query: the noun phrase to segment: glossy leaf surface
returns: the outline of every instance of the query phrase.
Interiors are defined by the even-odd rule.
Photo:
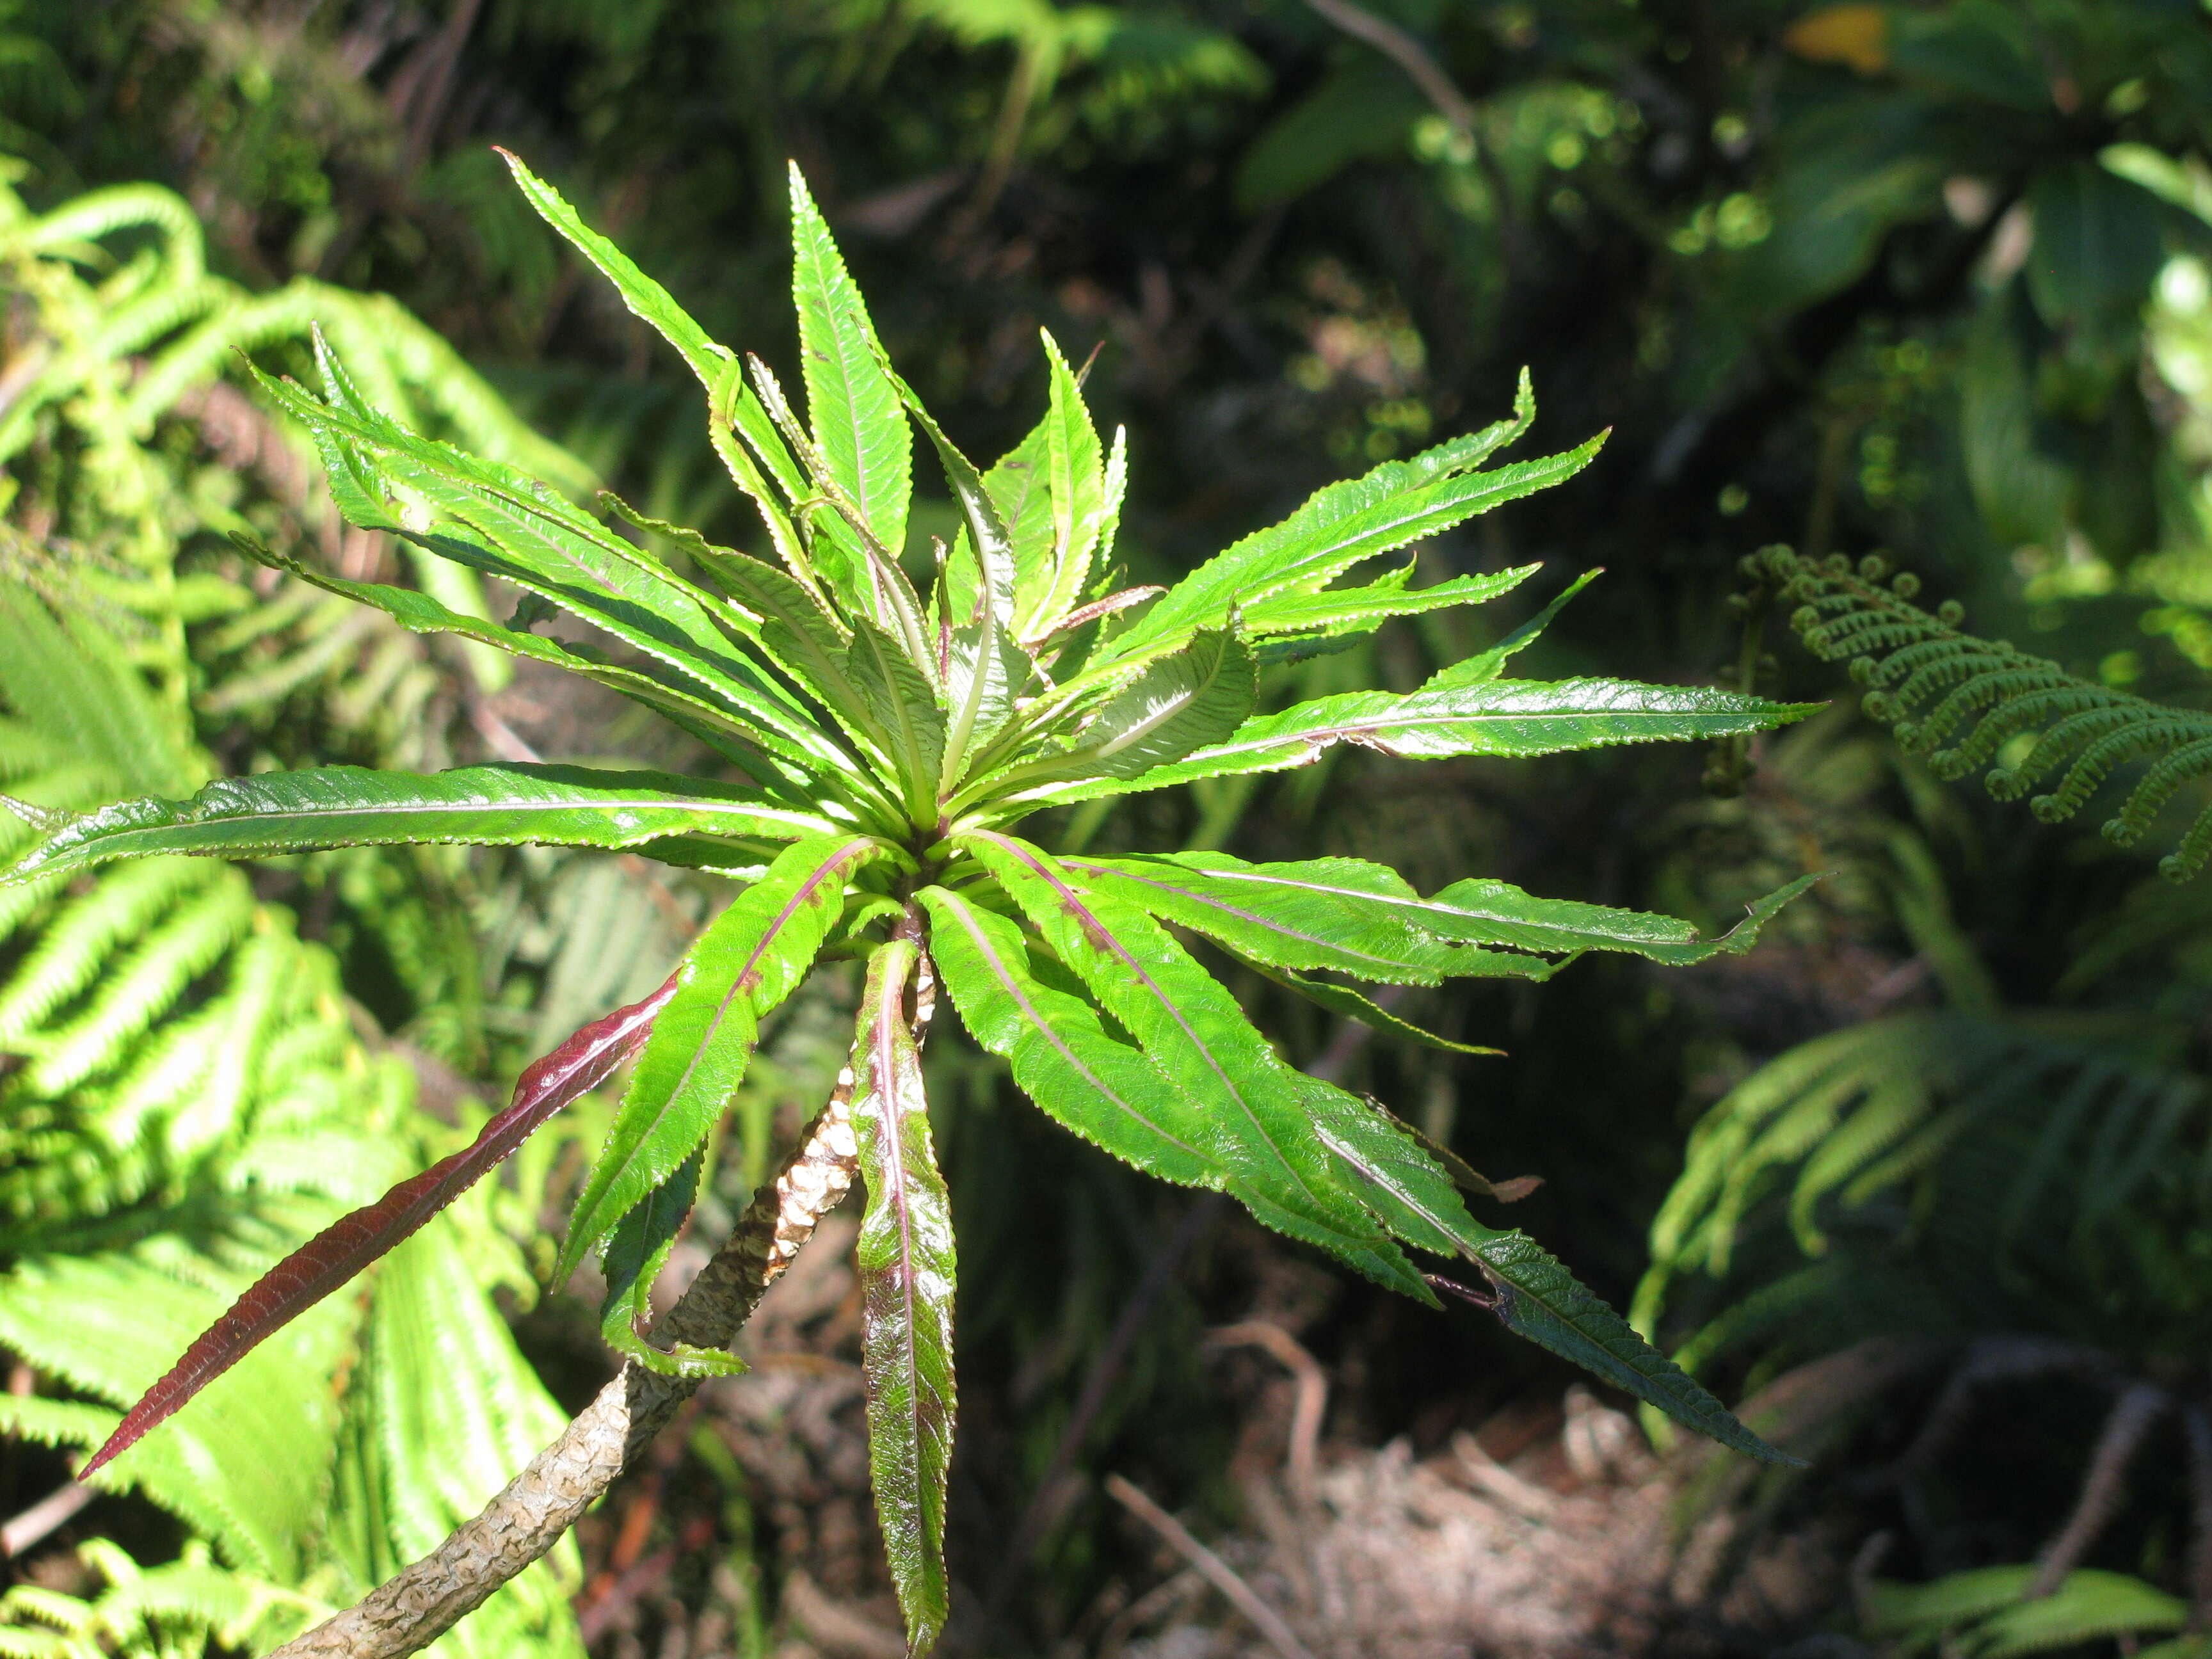
[[[1722,690],[1584,679],[1553,683],[1495,680],[1400,696],[1381,692],[1353,692],[1322,698],[1249,720],[1230,739],[1135,779],[1044,785],[1015,797],[1030,803],[1068,801],[1160,787],[1198,779],[1277,770],[1308,763],[1333,744],[1348,742],[1393,756],[1422,760],[1485,754],[1522,757],[1574,750],[1648,741],[1703,740],[1771,728],[1805,716],[1811,706],[1779,705]]]
[[[604,1262],[606,1291],[601,1311],[601,1335],[611,1349],[663,1375],[701,1376],[738,1374],[746,1368],[732,1354],[678,1342],[664,1351],[646,1340],[652,1319],[651,1292],[656,1278],[666,1262],[696,1201],[702,1153],[696,1150],[665,1181],[648,1193],[619,1223],[607,1243]]]
[[[701,1145],[744,1074],[758,1037],[758,1021],[797,988],[844,908],[846,885],[856,869],[888,852],[883,843],[865,836],[818,837],[793,846],[699,935],[677,972],[672,997],[640,1059],[598,1160],[586,1180],[552,1279],[564,1284],[580,1261]]]
[[[663,774],[611,772],[569,766],[498,763],[423,775],[336,766],[217,780],[185,801],[145,799],[125,802],[72,819],[6,874],[13,881],[85,868],[111,859],[179,854],[239,857],[270,855],[328,847],[392,843],[559,844],[624,848],[662,836],[696,834],[782,842],[821,833],[831,827],[821,816],[785,807],[756,793]]]
[[[1158,1176],[1188,1186],[1218,1188],[1226,1183],[1226,1170],[1211,1149],[1218,1136],[1205,1115],[1165,1072],[1141,1051],[1109,1035],[1092,1005],[1039,978],[1024,931],[1014,921],[939,887],[919,894],[933,921],[932,950],[945,985],[971,1035],[986,1048],[1009,1060],[1016,1084],[1048,1115],[1103,1150]]]
[[[1656,1407],[1673,1419],[1736,1450],[1768,1463],[1790,1464],[1796,1461],[1770,1446],[1744,1425],[1705,1389],[1643,1340],[1617,1313],[1526,1235],[1514,1231],[1477,1243],[1473,1254],[1499,1293],[1498,1315],[1510,1329]]]
[[[911,485],[911,438],[896,393],[880,364],[881,349],[857,288],[796,166],[789,173],[794,257],[793,290],[799,319],[801,362],[814,437],[830,474],[853,501],[878,543],[895,556],[904,544]]]
[[[1233,999],[1149,917],[1108,896],[1083,892],[1073,877],[1041,850],[1006,836],[981,832],[963,840],[1009,892],[1056,955],[1195,1103],[1216,1128],[1212,1151],[1232,1172],[1231,1189],[1264,1223],[1329,1250],[1387,1285],[1428,1302],[1425,1286],[1356,1200],[1342,1188],[1307,1121],[1303,1097],[1315,1083],[1285,1066],[1243,1016]]]
[[[1039,770],[1064,769],[1091,776],[1134,778],[1231,736],[1250,714],[1257,692],[1256,672],[1250,652],[1234,631],[1200,631],[1182,648],[1154,659],[1093,714],[1083,729],[1077,749],[1066,756],[1038,763]]]
[[[1444,530],[1480,512],[1565,480],[1586,465],[1602,443],[1602,435],[1564,453],[1485,472],[1469,471],[1516,430],[1509,424],[1446,442],[1407,461],[1386,461],[1362,477],[1321,489],[1287,520],[1240,541],[1184,579],[1117,643],[1117,655],[1170,638],[1180,630],[1218,623],[1233,606],[1250,607],[1279,594],[1316,592],[1352,566]]]
[[[949,1589],[943,1559],[945,1496],[956,1402],[951,1340],[956,1264],[949,1196],[934,1158],[918,1053],[903,1005],[916,954],[910,942],[896,939],[881,948],[870,961],[854,1045],[852,1112],[867,1196],[856,1251],[862,1297],[863,1362],[873,1494],[912,1653],[925,1653],[934,1643],[949,1609]]]

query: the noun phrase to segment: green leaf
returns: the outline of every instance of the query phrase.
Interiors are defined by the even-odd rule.
[[[852,1115],[867,1194],[856,1253],[863,1302],[863,1361],[872,1479],[877,1511],[913,1655],[925,1654],[934,1644],[949,1610],[949,1589],[943,1559],[945,1495],[956,1401],[951,1340],[956,1261],[949,1195],[935,1164],[919,1058],[902,1004],[917,955],[911,942],[899,939],[878,949],[870,962],[854,1044]]]
[[[1529,564],[1492,574],[1453,578],[1416,591],[1407,586],[1414,568],[1409,565],[1390,577],[1365,586],[1280,594],[1239,611],[1245,631],[1255,636],[1303,633],[1334,635],[1353,630],[1366,631],[1387,619],[1486,600],[1508,592],[1541,567]]]
[[[1257,693],[1256,671],[1250,651],[1231,629],[1198,632],[1183,648],[1153,660],[1091,715],[1072,750],[986,779],[984,786],[994,793],[1034,788],[1038,781],[1059,776],[1134,778],[1231,735],[1251,712]]]
[[[879,729],[885,732],[908,787],[908,809],[918,820],[925,815],[943,768],[946,739],[945,718],[924,674],[890,636],[865,618],[856,618],[846,662],[848,676],[866,700],[865,706]]]
[[[335,471],[344,451],[372,465],[380,484],[417,497],[441,518],[436,529],[411,528],[376,502],[356,522],[396,533],[428,550],[530,590],[696,682],[715,701],[805,752],[831,746],[750,660],[733,650],[723,629],[702,602],[707,597],[536,480],[419,437],[379,415],[333,408],[264,375],[264,387],[311,431]]]
[[[616,772],[562,765],[501,763],[422,775],[337,766],[217,780],[185,802],[149,799],[120,803],[76,818],[6,873],[9,883],[82,868],[112,859],[183,853],[234,857],[263,856],[325,847],[400,843],[559,844],[627,848],[665,835],[697,834],[785,842],[829,833],[834,827],[818,815],[784,807],[750,793],[703,780],[646,772]]]
[[[2135,1632],[2182,1629],[2189,1620],[2188,1603],[2135,1577],[2094,1569],[2076,1569],[2067,1575],[2051,1594],[2031,1601],[2027,1595],[2039,1571],[2033,1565],[2009,1565],[1955,1572],[1920,1585],[1875,1581],[1868,1589],[1868,1625],[1874,1634],[1923,1642],[1945,1637],[1956,1637],[1957,1650],[1979,1659],[2010,1659],[2016,1655],[2105,1640]]]
[[[1723,690],[1580,678],[1559,683],[1492,681],[1404,696],[1364,690],[1322,698],[1248,721],[1230,740],[1133,779],[1049,783],[1007,797],[1032,805],[1152,789],[1201,778],[1276,770],[1310,763],[1334,744],[1348,741],[1392,756],[1425,759],[1474,755],[1524,757],[1634,742],[1709,738],[1767,729],[1803,718],[1820,705],[1784,705]]]
[[[726,416],[760,456],[791,501],[805,494],[799,472],[760,406],[739,379],[732,386],[726,371],[732,355],[708,337],[702,328],[679,307],[659,283],[640,270],[614,244],[584,224],[571,205],[514,155],[502,149],[501,154],[526,198],[544,219],[577,249],[617,288],[628,308],[659,332],[678,350],[712,397],[720,392],[729,399]]]
[[[935,447],[949,485],[962,509],[970,556],[975,560],[991,616],[1005,629],[1011,629],[1015,609],[1017,562],[1011,534],[986,483],[974,466],[945,434],[908,385],[888,368],[884,369],[904,406]],[[948,572],[948,592],[940,597],[940,615],[957,624],[977,609],[975,583],[957,550]]]
[[[934,783],[943,720],[927,683],[890,639],[862,617],[848,630],[823,609],[799,581],[761,561],[722,548],[692,549],[692,556],[737,603],[758,616],[762,648],[815,695],[848,731],[915,780]],[[916,771],[916,757],[925,752],[931,757],[927,769]],[[909,788],[909,811],[927,797]],[[926,738],[933,718],[939,737],[934,747]],[[886,691],[896,678],[896,693]]]
[[[2092,341],[2106,341],[2124,331],[2130,338],[2166,256],[2158,200],[2138,184],[2112,173],[2092,161],[2077,160],[2045,167],[2036,174],[2029,201],[2034,223],[2034,243],[2025,269],[2027,289],[2041,319],[2060,334],[2086,334]]]
[[[1692,924],[1664,915],[1534,896],[1503,881],[1472,878],[1448,887],[1421,904],[1414,915],[1420,926],[1447,939],[1506,945],[1533,952],[1578,952],[1590,948],[1621,951],[1675,966],[1692,965],[1720,954],[1740,955],[1752,948],[1765,921],[1823,878],[1817,874],[1800,878],[1751,904],[1747,917],[1724,935],[1700,940]]]
[[[1228,854],[1191,851],[1162,856],[1121,859],[1070,858],[1062,862],[1094,890],[1110,893],[1162,919],[1184,925],[1219,940],[1249,958],[1278,968],[1304,970],[1331,969],[1382,982],[1432,985],[1455,970],[1458,951],[1416,925],[1419,896],[1393,869],[1364,860],[1335,857],[1286,864],[1253,865]]]
[[[1582,573],[1530,619],[1511,631],[1496,645],[1442,669],[1419,689],[1431,691],[1496,679],[1510,659],[1539,638],[1565,606],[1603,571],[1595,568]]]
[[[1504,1235],[1472,1220],[1451,1174],[1427,1153],[1402,1125],[1371,1103],[1323,1084],[1310,1097],[1315,1130],[1352,1187],[1394,1236],[1424,1250],[1448,1257],[1468,1255]]]
[[[854,768],[833,744],[811,732],[804,742],[787,732],[781,718],[768,723],[732,711],[719,700],[711,700],[690,678],[679,676],[650,658],[629,665],[611,663],[580,647],[454,611],[418,589],[347,580],[301,564],[240,536],[233,540],[250,557],[319,587],[381,610],[411,633],[448,633],[586,678],[665,715],[720,754],[754,772],[762,769],[763,754],[802,769],[792,775],[812,781],[823,770],[851,776]],[[755,754],[732,749],[732,736],[761,751]]]
[[[1030,679],[1033,666],[994,610],[987,608],[974,624],[951,629],[948,643],[946,687],[950,714],[938,791],[940,799],[950,796],[965,775],[970,757],[981,757],[994,738],[1013,717],[1016,699]]]
[[[1388,866],[1343,857],[1259,865],[1211,851],[1126,859],[1073,858],[1065,865],[1091,884],[1117,894],[1151,913],[1202,932],[1260,963],[1292,969],[1331,969],[1384,982],[1434,984],[1442,976],[1510,975],[1544,979],[1558,966],[1545,958],[1598,949],[1622,951],[1680,966],[1750,950],[1765,922],[1820,878],[1804,876],[1754,902],[1738,927],[1715,939],[1699,939],[1693,924],[1669,916],[1534,896],[1503,881],[1471,878],[1425,899]],[[1481,949],[1500,945],[1522,956]]]
[[[701,1144],[743,1079],[758,1036],[758,1021],[797,988],[843,909],[847,882],[864,865],[896,853],[888,844],[863,835],[811,838],[786,849],[764,874],[699,934],[678,971],[678,990],[655,1022],[576,1207],[550,1282],[564,1284],[582,1258]]]
[[[1521,1232],[1496,1234],[1474,1246],[1473,1255],[1499,1294],[1498,1315],[1510,1328],[1662,1410],[1680,1423],[1762,1462],[1785,1465],[1796,1462],[1751,1432],[1707,1391],[1647,1343],[1601,1300],[1577,1280],[1563,1265]]]
[[[1289,1068],[1245,1019],[1234,1000],[1149,917],[1111,897],[1082,891],[1073,876],[1040,849],[1007,836],[981,830],[956,838],[996,877],[1056,955],[1217,1127],[1212,1150],[1231,1172],[1231,1191],[1267,1224],[1328,1249],[1378,1281],[1426,1303],[1434,1300],[1401,1253],[1382,1236],[1358,1200],[1346,1191],[1308,1122],[1310,1096],[1326,1086]]]
[[[1008,1059],[1015,1082],[1046,1114],[1102,1149],[1160,1177],[1186,1186],[1218,1189],[1225,1184],[1225,1170],[1210,1149],[1218,1134],[1191,1097],[1139,1050],[1109,1036],[1091,1005],[1040,979],[1018,925],[943,888],[930,887],[917,895],[933,918],[931,950],[969,1034],[986,1049]]]
[[[911,491],[911,439],[897,395],[881,364],[882,350],[860,294],[795,163],[789,169],[794,262],[793,288],[799,319],[802,367],[814,437],[830,475],[849,496],[878,544],[894,557],[903,548]]]
[[[1317,592],[1351,566],[1450,527],[1468,517],[1565,479],[1585,465],[1603,442],[1603,434],[1570,452],[1483,473],[1468,471],[1498,447],[1518,436],[1534,411],[1524,377],[1515,419],[1431,448],[1408,460],[1385,462],[1361,477],[1324,488],[1280,523],[1241,540],[1185,578],[1113,644],[1116,659],[1176,639],[1186,629],[1221,623],[1233,606],[1249,609],[1275,596]]]
[[[603,1267],[607,1286],[601,1313],[602,1336],[610,1346],[652,1370],[668,1376],[702,1376],[735,1375],[747,1368],[732,1354],[678,1342],[663,1351],[645,1340],[652,1317],[649,1292],[668,1258],[695,1202],[702,1154],[696,1149],[668,1179],[648,1193],[617,1224],[606,1246]]]
[[[1051,410],[983,476],[983,486],[1005,530],[1016,574],[1018,614],[1026,617],[1038,607],[1038,592],[1049,586],[1054,576],[1055,522],[1052,482],[1052,431],[1057,411]],[[968,608],[973,608],[972,592],[966,596]]]
[[[1015,630],[1024,641],[1048,635],[1081,599],[1107,515],[1103,452],[1076,380],[1048,332],[1042,336],[1050,372],[1050,404],[1045,423],[1047,477],[1051,531],[1048,561],[1024,571],[1017,561]]]
[[[1505,1051],[1447,1039],[1401,1018],[1356,990],[1261,962],[1231,948],[1233,953],[1262,975],[1332,1012],[1380,1032],[1421,1046],[1448,1052],[1480,1055],[1500,1055]],[[1548,965],[1538,963],[1529,978],[1548,977]]]

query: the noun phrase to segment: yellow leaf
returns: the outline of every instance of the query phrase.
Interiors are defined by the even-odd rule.
[[[1809,61],[1845,64],[1863,76],[1878,73],[1887,65],[1887,8],[1875,4],[1849,3],[1825,7],[1803,16],[1786,31],[1782,42],[1790,52]]]

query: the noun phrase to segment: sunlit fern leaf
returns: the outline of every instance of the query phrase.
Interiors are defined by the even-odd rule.
[[[301,1552],[324,1513],[337,1423],[328,1392],[289,1388],[289,1376],[332,1376],[349,1341],[348,1311],[334,1304],[314,1320],[300,1322],[260,1362],[215,1385],[168,1443],[154,1443],[117,1469],[118,1484],[135,1485],[216,1540],[233,1565],[295,1583],[307,1565]],[[127,1255],[52,1258],[21,1267],[0,1282],[0,1340],[41,1370],[98,1398],[125,1405],[157,1378],[171,1349],[213,1321],[228,1300],[222,1293],[185,1284]]]
[[[380,1524],[354,1527],[347,1552],[357,1595],[432,1548],[457,1524],[477,1512],[530,1455],[562,1426],[561,1414],[517,1353],[504,1323],[483,1295],[480,1276],[462,1252],[460,1228],[442,1218],[395,1250],[380,1268],[362,1341],[359,1372],[349,1382],[337,1477],[340,1490],[354,1492],[353,1512]],[[556,1659],[582,1653],[567,1601],[581,1585],[571,1546],[559,1551],[508,1586],[478,1615],[453,1632],[435,1650],[459,1659],[498,1659],[520,1651]]]
[[[0,1045],[27,1060],[0,1083],[1,1344],[81,1399],[7,1395],[0,1421],[27,1439],[79,1448],[99,1444],[174,1347],[221,1310],[259,1270],[347,1206],[370,1199],[406,1169],[412,1082],[399,1065],[362,1054],[329,954],[299,939],[286,910],[257,900],[243,872],[223,863],[161,857],[100,873],[65,891],[34,882],[3,921],[13,969],[0,982]],[[368,1297],[327,1303],[217,1384],[161,1441],[143,1444],[106,1477],[168,1509],[222,1553],[141,1571],[118,1553],[108,1593],[43,1607],[101,1652],[167,1656],[217,1643],[265,1649],[329,1610],[322,1596],[357,1594],[479,1505],[559,1420],[485,1294],[484,1276],[506,1254],[479,1223],[463,1256],[464,1219],[448,1214],[388,1264]],[[189,780],[204,775],[98,622],[13,585],[11,620],[32,651],[0,672],[0,765],[12,790],[60,805],[93,805],[128,775]],[[568,1598],[576,1584],[572,1547],[515,1583],[440,1650],[456,1655],[579,1654]],[[34,1612],[17,1600],[0,1602],[0,1656],[16,1650]],[[283,1378],[341,1377],[342,1390],[292,1389]]]
[[[77,1546],[77,1557],[106,1588],[77,1595],[23,1583],[0,1596],[0,1659],[202,1659],[212,1645],[230,1651],[264,1650],[295,1633],[327,1610],[318,1598],[215,1563],[204,1540],[188,1540],[178,1560],[149,1569],[139,1566],[119,1546],[94,1538]]]
[[[2079,811],[2119,767],[2147,763],[2102,830],[2106,838],[2124,848],[2138,842],[2179,792],[2212,774],[2212,713],[2160,704],[2070,675],[2052,661],[1960,630],[1960,607],[1950,601],[1932,614],[1911,604],[1919,580],[1909,572],[1890,576],[1883,562],[1871,557],[1856,567],[1839,555],[1815,564],[1775,547],[1745,562],[1791,606],[1791,623],[1808,648],[1827,659],[1850,659],[1852,678],[1869,688],[1861,705],[1869,717],[1891,724],[1900,747],[1927,755],[1930,769],[1948,779],[1985,767],[1985,786],[1998,799],[2014,800],[2055,778],[2029,805],[2039,821],[2056,824]],[[2177,882],[2196,876],[2212,856],[2212,803],[2202,805],[2160,865],[2160,873]]]

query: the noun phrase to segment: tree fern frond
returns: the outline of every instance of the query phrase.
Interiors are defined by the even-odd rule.
[[[127,1045],[167,1012],[186,989],[250,932],[258,910],[250,885],[240,872],[224,871],[225,877],[182,904],[105,973],[89,1006],[66,1024],[46,1032],[24,1034],[22,1041],[36,1055],[29,1076],[30,1087],[42,1093],[59,1093],[119,1063]]]
[[[2156,757],[2102,830],[2118,845],[2133,845],[2183,786],[2212,775],[2212,713],[2161,704],[2074,677],[2053,662],[1962,631],[1955,603],[1930,613],[1911,602],[1919,583],[1909,572],[1892,577],[1879,558],[1853,567],[1839,555],[1814,564],[1781,548],[1769,548],[1746,565],[1795,607],[1790,623],[1808,647],[1827,660],[1850,659],[1853,678],[1868,687],[1862,706],[1869,717],[1891,724],[1901,748],[1926,756],[1937,775],[1953,779],[1995,761],[2008,742],[2032,731],[2038,739],[2017,767],[1997,765],[1986,774],[1985,784],[1997,799],[2015,799],[2062,764],[2068,768],[2057,787],[2033,799],[2032,810],[2042,823],[2060,823],[2079,811],[2118,765],[2145,757]],[[2160,864],[2160,873],[2177,882],[2193,878],[2212,857],[2212,804],[2206,805]]]
[[[223,882],[222,866],[184,857],[155,859],[120,869],[81,898],[69,903],[48,921],[37,942],[0,992],[0,1043],[16,1042],[47,1021],[59,1006],[86,990],[112,963],[112,956],[125,945],[147,937],[164,911],[171,911],[195,894]]]
[[[2103,1248],[2150,1194],[2194,1163],[2209,1091],[2204,1080],[2164,1060],[2157,1029],[2141,1024],[1920,1012],[1869,1021],[1800,1045],[1753,1074],[1711,1109],[1692,1134],[1686,1164],[1650,1231],[1651,1266],[1636,1297],[1638,1328],[1655,1330],[1672,1284],[1692,1273],[1722,1281],[1757,1226],[1788,1227],[1801,1258],[1820,1257],[1832,1231],[1909,1187],[1961,1146],[2004,1146],[1996,1167],[1985,1171],[1975,1243],[2005,1274],[2004,1262],[2027,1247],[2078,1253]],[[1732,1310],[1690,1339],[1690,1352],[1706,1357],[1730,1342],[1746,1316]]]

